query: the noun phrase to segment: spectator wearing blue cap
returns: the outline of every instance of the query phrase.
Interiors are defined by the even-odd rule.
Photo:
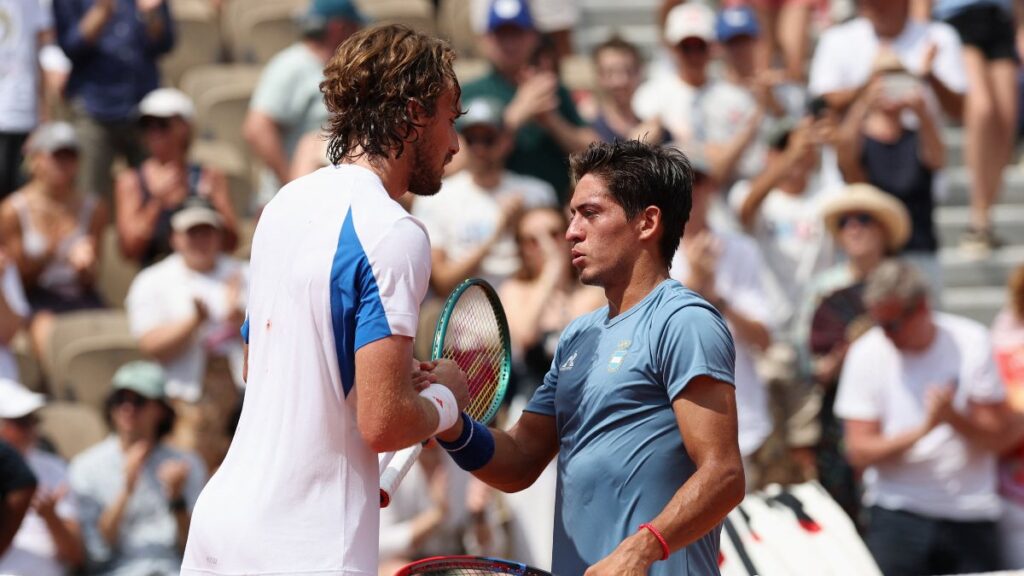
[[[546,180],[564,200],[569,189],[568,154],[584,148],[591,142],[598,140],[597,135],[584,124],[568,92],[554,71],[538,69],[531,61],[540,44],[541,38],[525,0],[493,0],[489,8],[481,47],[492,68],[485,76],[462,87],[462,97],[464,101],[483,96],[493,97],[505,105],[504,124],[515,137],[515,145],[507,163],[509,170]]]
[[[161,56],[171,51],[175,41],[173,22],[166,0],[141,0],[128,2],[113,0],[53,0],[53,6],[58,43],[73,65],[65,90],[76,116],[76,130],[82,143],[82,157],[79,184],[86,192],[98,194],[110,201],[113,195],[112,165],[116,155],[123,157],[133,166],[138,166],[144,158],[136,121],[136,108],[144,96],[159,86],[160,78],[157,62]]]
[[[257,193],[257,208],[269,201],[281,186],[290,181],[290,162],[296,148],[304,133],[321,130],[327,119],[327,112],[318,86],[323,79],[323,68],[339,46],[367,22],[352,0],[313,0],[308,9],[299,19],[303,34],[302,39],[274,56],[265,67],[251,101],[249,110],[242,128],[244,136],[254,154],[264,165]]]

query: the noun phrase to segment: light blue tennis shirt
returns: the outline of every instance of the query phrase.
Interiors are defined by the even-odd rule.
[[[695,377],[704,375],[733,384],[735,345],[723,319],[705,300],[675,280],[665,280],[636,305],[610,320],[607,307],[577,319],[563,332],[550,370],[525,410],[555,417],[560,442],[552,572],[559,575],[578,575],[610,553],[641,524],[654,519],[697,468],[685,448],[671,403]],[[695,542],[652,566],[650,574],[657,576],[719,575],[718,560],[720,525]]]

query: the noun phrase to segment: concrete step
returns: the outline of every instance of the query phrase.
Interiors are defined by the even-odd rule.
[[[1005,303],[1005,290],[1001,288],[954,288],[944,290],[942,301],[944,311],[968,317],[989,326]]]
[[[1020,204],[999,204],[994,207],[991,215],[997,234],[1008,246],[1019,245],[1024,245],[1024,203]],[[935,220],[938,231],[940,246],[945,247],[956,247],[959,243],[961,234],[968,228],[970,220],[969,208],[965,206],[944,206],[937,209],[935,213]]]
[[[1024,265],[1024,246],[1005,246],[984,257],[965,253],[953,245],[942,250],[939,257],[943,272],[943,283],[946,288],[990,287],[1000,287],[1005,286],[1011,273],[1018,267]]]
[[[970,195],[970,175],[966,168],[962,166],[948,168],[944,171],[945,185],[945,194],[937,200],[940,204],[946,206],[968,206]],[[1003,177],[1004,185],[999,202],[1005,204],[1024,204],[1024,168],[1017,165],[1012,165],[1005,168]]]

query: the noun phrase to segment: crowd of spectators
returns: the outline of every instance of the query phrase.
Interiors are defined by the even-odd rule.
[[[508,418],[521,410],[551,365],[559,335],[573,318],[605,305],[601,291],[578,282],[565,239],[569,155],[598,140],[640,138],[683,149],[694,171],[693,207],[669,274],[716,306],[735,337],[739,439],[749,489],[817,480],[849,515],[885,574],[960,573],[1024,567],[1024,265],[1011,274],[1004,308],[991,327],[945,312],[940,247],[983,259],[1003,247],[991,215],[1015,152],[1022,3],[1009,0],[662,0],[649,16],[659,41],[636,45],[613,31],[587,54],[577,54],[583,0],[466,0],[483,72],[463,79],[460,146],[437,196],[401,199],[431,238],[432,287],[423,308],[420,334],[429,335],[441,300],[466,277],[483,277],[497,287],[509,317],[514,359]],[[161,81],[159,62],[180,41],[171,0],[13,0],[0,6],[14,34],[0,32],[0,512],[0,574],[177,574],[192,504],[225,455],[244,399],[242,324],[248,288],[246,233],[282,184],[329,165],[321,130],[328,115],[319,89],[324,64],[345,39],[372,20],[351,0],[313,0],[296,18],[296,41],[265,64],[238,133],[257,169],[245,207],[233,200],[227,174],[191,154],[204,129],[188,94]],[[524,494],[499,495],[456,468],[441,452],[429,446],[381,519],[381,574],[422,556],[471,552],[511,557],[539,565],[549,561],[555,466]],[[65,462],[42,430],[48,405],[63,401],[57,381],[26,387],[13,351],[45,367],[57,363],[52,345],[62,317],[110,308],[123,311],[138,356],[98,383],[109,436]],[[941,246],[936,208],[946,192],[951,155],[942,131],[962,124],[971,218],[958,247]],[[124,301],[105,301],[99,287],[105,258],[138,267]],[[570,88],[562,71],[586,57],[593,85]],[[67,122],[54,117],[53,94],[63,100]]]

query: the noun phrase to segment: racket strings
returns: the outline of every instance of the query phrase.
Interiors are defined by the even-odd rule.
[[[499,390],[496,384],[505,369],[505,349],[500,326],[487,296],[481,288],[470,288],[457,302],[446,331],[441,356],[452,360],[461,367],[466,375],[471,402],[465,411],[471,417],[478,420],[484,419],[490,409]]]

